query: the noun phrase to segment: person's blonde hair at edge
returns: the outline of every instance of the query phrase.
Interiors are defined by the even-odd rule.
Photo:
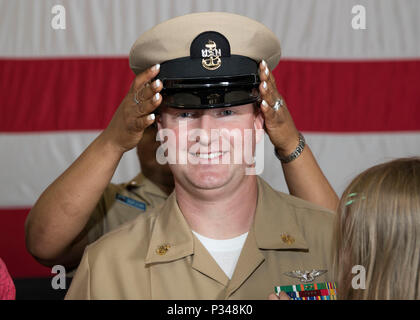
[[[337,249],[334,261],[335,278],[337,281],[338,299],[420,299],[420,280],[419,276],[420,266],[420,158],[404,158],[378,165],[368,169],[357,176],[345,190],[339,204],[336,229]],[[351,272],[354,265],[362,265],[366,271],[366,289],[353,289],[351,280],[357,275]]]

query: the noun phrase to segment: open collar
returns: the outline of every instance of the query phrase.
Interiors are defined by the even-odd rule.
[[[243,248],[231,281],[227,277],[201,243],[193,234],[178,205],[175,192],[170,195],[158,214],[154,224],[145,263],[149,264],[172,261],[193,255],[192,267],[214,279],[226,286],[228,295],[234,292],[265,259],[260,249],[293,250],[309,250],[306,242],[296,222],[294,208],[266,183],[261,179],[257,177],[258,189],[257,206],[253,224]]]
[[[288,202],[281,198],[278,192],[274,190],[262,179],[257,176],[258,190],[258,194],[256,212],[254,217],[254,221],[243,248],[231,280],[228,285],[226,292],[226,297],[231,296],[264,261],[265,259],[261,249],[282,250],[292,250],[307,251],[308,249],[306,242],[296,222],[294,208],[289,205]]]

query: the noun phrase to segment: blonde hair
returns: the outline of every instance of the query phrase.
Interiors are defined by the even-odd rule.
[[[404,158],[375,166],[358,175],[345,190],[339,204],[336,230],[337,248],[335,260],[335,268],[339,298],[344,299],[420,299],[420,158]],[[353,289],[352,282],[353,277],[352,268],[356,265],[364,266],[366,273],[366,289]]]

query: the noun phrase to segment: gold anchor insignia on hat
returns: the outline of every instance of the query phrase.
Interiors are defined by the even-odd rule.
[[[294,237],[293,237],[288,234],[282,234],[281,237],[283,242],[289,245],[293,244],[295,241]]]
[[[156,251],[157,254],[161,255],[165,255],[171,246],[168,244],[164,244],[159,246],[158,247]]]
[[[202,49],[202,66],[208,70],[215,70],[221,66],[221,49],[217,49],[217,47],[216,43],[212,40],[208,40],[207,44],[205,45],[206,49]]]
[[[293,271],[283,273],[287,276],[294,278],[298,278],[301,282],[305,283],[314,281],[315,279],[316,278],[323,274],[327,272],[327,270],[317,270],[313,269],[310,271],[295,270]]]

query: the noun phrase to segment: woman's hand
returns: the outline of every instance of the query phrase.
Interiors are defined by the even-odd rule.
[[[286,102],[285,101],[277,90],[275,79],[273,75],[270,71],[264,59],[259,66],[259,70],[261,83],[259,89],[262,99],[261,108],[265,121],[265,129],[271,141],[280,155],[285,157],[293,152],[297,146],[299,141],[299,133],[287,108]],[[281,100],[282,104],[277,111],[273,108],[277,100]]]
[[[121,103],[108,126],[102,133],[102,138],[111,143],[123,153],[133,148],[138,144],[142,137],[145,129],[154,122],[155,118],[153,111],[160,105],[162,98],[159,92],[162,90],[162,83],[159,79],[150,84],[150,81],[159,73],[160,65],[156,65],[137,75],[133,82],[129,91]]]

